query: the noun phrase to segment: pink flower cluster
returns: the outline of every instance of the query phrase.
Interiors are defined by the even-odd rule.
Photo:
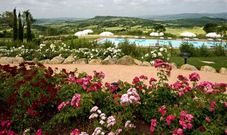
[[[94,77],[96,77],[98,79],[104,79],[105,75],[102,71],[100,72],[95,71],[97,70],[92,71],[94,72]]]
[[[39,111],[37,111],[33,110],[32,106],[31,108],[28,108],[28,113],[32,116],[37,116],[39,113]]]
[[[79,94],[75,94],[72,99],[71,104],[71,106],[75,107],[73,108],[79,107],[77,108],[81,108],[79,104],[81,104],[79,102],[81,99],[81,95]]]
[[[214,107],[215,109],[215,101],[212,101],[211,105],[208,107],[212,110],[210,111],[213,112],[215,111]]]
[[[19,134],[12,132],[14,131],[3,130],[1,132],[0,130],[0,135],[17,135]]]
[[[161,112],[162,116],[164,116],[166,112],[166,108],[163,106],[159,108],[158,111]]]
[[[80,131],[79,133],[79,129],[74,129],[71,133],[71,135],[79,135]]]
[[[38,129],[36,133],[36,135],[42,135],[43,133],[42,134],[42,129]]]
[[[72,83],[80,84],[84,90],[85,90],[89,93],[92,89],[92,91],[96,91],[101,89],[102,83],[98,82],[93,82],[93,83],[91,82],[92,78],[92,76],[88,76],[85,78],[79,79],[73,78],[75,77],[70,77],[68,78],[69,82],[69,85]],[[101,78],[99,77],[102,76],[103,76],[103,75],[102,71],[101,73],[99,73],[95,71],[95,77]],[[103,78],[105,77],[100,77]]]
[[[97,127],[92,134],[93,135],[97,135],[102,134],[100,135],[105,135],[105,133],[101,131],[103,129],[101,127]]]
[[[136,128],[136,126],[134,124],[133,125],[129,119],[127,122],[126,120],[125,127],[125,129],[126,127],[128,131],[129,128]]]
[[[140,81],[139,77],[135,77],[132,82],[132,84],[135,84],[140,82]]]
[[[112,93],[120,87],[118,86],[116,87],[110,83],[107,83],[106,81],[105,86],[111,93]]]
[[[107,128],[110,126],[114,126],[116,122],[115,118],[113,116],[109,116],[111,117],[108,117],[107,122]]]
[[[204,119],[208,122],[210,122],[210,121],[209,117],[207,117]]]
[[[88,76],[85,78],[79,79],[73,78],[75,77],[70,77],[68,78],[69,82],[69,86],[73,81],[73,83],[80,84],[81,84],[82,88],[85,90],[87,90],[87,92],[90,92],[90,88],[88,88],[91,83],[92,76]]]
[[[154,127],[155,127],[157,123],[156,124],[156,119],[151,119],[151,124],[150,131],[152,135],[154,132]]]
[[[195,81],[195,82],[200,80],[200,77],[198,73],[195,72],[189,75],[190,82],[191,81]]]
[[[71,106],[75,107],[73,108],[78,108],[76,107],[81,108],[79,104],[81,103],[79,103],[81,99],[81,95],[79,94],[75,94],[73,97],[71,102]],[[62,103],[58,105],[58,110],[60,111],[68,104],[70,104],[70,101],[66,101],[68,102],[62,102]]]
[[[158,81],[154,78],[150,78],[149,83],[150,85],[153,81],[154,82]]]
[[[140,104],[142,103],[139,102],[140,98],[140,97],[135,88],[130,88],[129,90],[128,88],[127,94],[123,94],[121,97],[121,101],[120,104],[122,104],[126,103],[128,105],[132,103],[133,102]]]
[[[63,102],[58,106],[58,110],[61,111],[66,105],[70,103],[70,101],[65,102],[67,103]]]
[[[183,90],[178,92],[178,96],[180,97],[186,93],[187,92],[191,90],[192,88],[190,86],[186,86]]]
[[[183,133],[183,129],[179,128],[180,129],[176,129],[174,130],[172,135],[178,135],[176,134],[181,135],[185,135]]]
[[[177,79],[178,77],[178,81],[179,80],[182,82],[188,81],[188,78],[182,75],[178,75]]]
[[[10,120],[6,120],[1,122],[1,126],[4,128],[6,125],[6,128],[9,128],[11,124]]]
[[[220,93],[227,91],[226,90],[227,84],[225,83],[218,83],[214,84],[210,82],[206,81],[198,83],[197,88],[201,89],[205,92],[207,93],[205,94]],[[219,90],[220,89],[222,90]]]
[[[146,80],[149,78],[147,76],[143,75],[142,75],[138,78]]]
[[[166,121],[169,126],[170,126],[171,122],[171,120],[174,120],[175,118],[175,116],[170,115],[166,117]]]
[[[162,68],[167,70],[165,71],[168,77],[169,75],[170,77],[170,72],[172,69],[172,67],[169,63],[165,62],[164,62],[160,59],[156,59],[154,64],[155,68]]]
[[[187,114],[187,111],[183,110],[185,111],[181,111],[181,116],[180,114],[181,119],[179,121],[179,126],[180,124],[183,128],[184,129],[190,128],[188,129],[190,129],[194,126],[191,124],[191,120],[195,117],[191,114]]]

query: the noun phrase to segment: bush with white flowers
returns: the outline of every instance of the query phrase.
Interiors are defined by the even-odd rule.
[[[144,61],[148,61],[152,64],[153,63],[155,59],[160,59],[164,61],[168,61],[171,55],[170,56],[170,52],[169,54],[167,48],[163,46],[164,47],[160,47],[145,54],[142,58]]]

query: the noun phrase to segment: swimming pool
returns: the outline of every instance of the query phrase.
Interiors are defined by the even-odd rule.
[[[219,42],[209,42],[193,41],[183,41],[167,40],[159,40],[159,45],[164,45],[169,46],[169,42],[173,43],[172,44],[172,47],[179,47],[182,42],[189,42],[187,43],[192,44],[196,47],[200,47],[204,44],[206,46],[215,46],[216,44],[218,45],[221,43]],[[127,39],[130,43],[134,43],[139,46],[155,46],[155,45],[157,42],[157,40],[145,39]],[[110,38],[106,38],[102,40],[97,43],[105,43],[107,41],[111,42],[117,46],[120,42],[122,42],[126,39],[118,39]]]

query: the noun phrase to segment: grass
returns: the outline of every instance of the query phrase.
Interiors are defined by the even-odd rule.
[[[210,66],[216,69],[217,72],[219,72],[219,71],[222,67],[227,68],[227,57],[192,57],[187,60],[187,64],[193,65],[194,66],[198,69],[200,70],[201,66],[206,66],[204,65]],[[179,69],[184,63],[184,59],[180,57],[171,57],[170,59],[170,63],[173,62],[175,62],[177,65]],[[201,61],[211,61],[215,63],[205,63]]]
[[[203,29],[199,29],[185,28],[176,29],[170,28],[167,27],[166,29],[166,33],[170,33],[176,35],[176,36],[180,36],[180,34],[187,31],[187,32],[191,32],[197,34],[197,35],[200,34],[206,34],[204,30]]]

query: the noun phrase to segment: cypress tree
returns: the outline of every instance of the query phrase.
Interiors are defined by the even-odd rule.
[[[31,28],[30,20],[29,19],[29,11],[27,11],[25,12],[26,16],[27,30],[27,42],[28,42],[32,41]]]
[[[17,18],[16,11],[16,7],[13,11],[13,18],[14,16],[13,21],[13,39],[14,41],[17,40],[18,36],[17,23]]]
[[[19,20],[19,39],[22,43],[23,41],[23,29],[21,17],[21,16],[20,12],[18,16]]]

